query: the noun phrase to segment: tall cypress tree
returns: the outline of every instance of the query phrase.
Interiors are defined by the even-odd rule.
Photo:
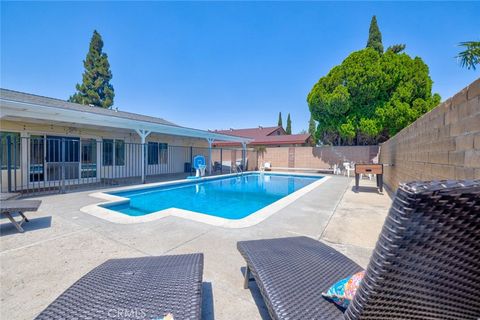
[[[288,135],[290,135],[292,133],[291,126],[291,121],[290,114],[289,112],[287,118],[287,123],[286,128],[285,130]]]
[[[91,104],[98,107],[109,108],[113,105],[114,95],[114,89],[110,82],[112,75],[109,64],[107,54],[103,52],[103,41],[100,34],[94,29],[86,59],[83,62],[85,70],[82,76],[82,84],[77,84],[76,87],[77,92],[71,96],[68,101],[87,105]]]
[[[371,20],[369,31],[369,36],[366,47],[375,49],[378,53],[383,53],[384,48],[383,47],[382,40],[382,36],[378,26],[376,16],[374,15]]]
[[[282,115],[281,112],[279,112],[278,121],[277,125],[281,127],[283,127],[282,119]]]

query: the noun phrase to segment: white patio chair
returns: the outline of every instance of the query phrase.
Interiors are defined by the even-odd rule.
[[[349,162],[345,162],[343,163],[344,171],[344,175],[348,175],[346,176],[350,177],[350,172],[354,173],[354,165],[353,165]]]

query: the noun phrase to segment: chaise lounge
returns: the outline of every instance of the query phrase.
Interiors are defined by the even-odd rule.
[[[19,200],[15,199],[13,200],[2,200],[0,204],[0,213],[6,216],[19,232],[24,233],[22,226],[25,222],[29,222],[28,218],[23,213],[33,211],[37,211],[41,204],[41,200]],[[13,215],[17,213],[23,218],[19,222],[14,219]]]
[[[399,188],[362,281],[354,298],[346,310],[323,298],[321,294],[337,281],[361,270],[359,265],[323,243],[304,237],[243,241],[237,244],[238,249],[246,261],[245,284],[247,289],[251,273],[259,288],[272,319],[475,319],[480,319],[480,180],[472,181],[444,181],[402,184]]]
[[[166,314],[171,313],[175,319],[201,319],[203,259],[203,253],[192,254],[121,259],[115,259],[109,260],[94,269],[80,279],[63,293],[43,311],[35,319],[158,319],[163,319]]]

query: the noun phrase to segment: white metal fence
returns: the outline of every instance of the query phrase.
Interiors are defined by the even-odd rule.
[[[138,183],[185,177],[193,174],[192,163],[193,156],[204,155],[208,165],[207,174],[217,174],[230,173],[235,166],[240,166],[244,171],[257,169],[257,153],[253,150],[213,148],[209,159],[209,148],[197,147],[174,146],[156,142],[148,142],[144,145],[139,143],[129,143],[118,140],[102,140],[49,136],[40,136],[22,137],[5,135],[0,138],[1,150],[0,154],[1,172],[0,178],[1,192],[19,192],[27,194],[49,192],[65,192],[83,187],[88,188],[95,188]],[[142,152],[144,152],[144,161],[142,166]]]

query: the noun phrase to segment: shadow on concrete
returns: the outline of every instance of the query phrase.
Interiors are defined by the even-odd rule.
[[[214,315],[214,304],[213,295],[212,284],[209,282],[203,282],[202,285],[202,320],[214,320],[215,316]]]
[[[379,189],[376,187],[359,186],[357,189],[354,185],[351,190],[355,193],[373,193],[382,194],[384,193],[380,193]]]
[[[27,217],[29,220],[29,222],[25,222],[22,226],[25,232],[33,231],[43,229],[50,228],[51,226],[52,216],[45,217],[33,218],[29,218],[27,213]],[[19,232],[11,222],[6,218],[4,220],[2,216],[0,227],[0,235],[1,237],[19,233]],[[22,219],[18,215],[14,216],[15,220],[19,221]]]
[[[254,280],[250,280],[249,283],[249,289],[256,304],[259,311],[260,316],[262,320],[271,320],[271,318],[268,312],[268,310],[257,284]],[[241,267],[240,270],[243,276],[245,272],[245,267]]]

